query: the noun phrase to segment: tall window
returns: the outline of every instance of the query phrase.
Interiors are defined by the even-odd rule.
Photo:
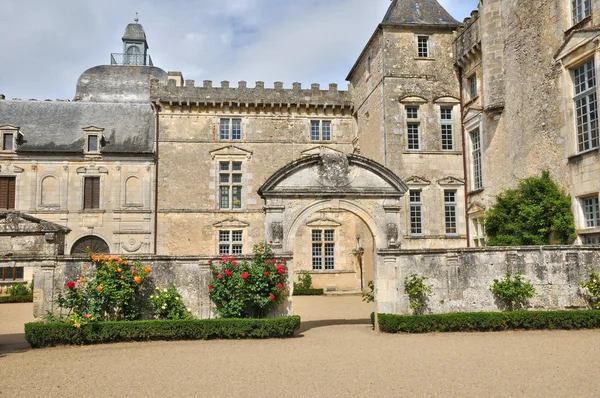
[[[243,231],[239,230],[220,230],[219,233],[219,255],[241,255],[243,252]]]
[[[84,210],[91,209],[100,209],[100,177],[84,177]]]
[[[575,95],[574,99],[575,103],[577,132],[578,150],[580,152],[599,147],[598,126],[598,115],[596,89],[595,64],[593,59],[577,68],[573,69],[573,77],[575,88]]]
[[[583,237],[583,244],[588,245],[600,245],[600,235],[594,234],[596,235],[587,235]]]
[[[415,236],[419,236],[423,234],[422,209],[422,192],[417,190],[411,190],[409,195],[410,205],[410,224],[411,235]]]
[[[572,11],[573,25],[574,25],[580,22],[584,19],[591,14],[591,0],[572,0]]]
[[[220,121],[220,140],[242,140],[242,134],[241,119],[237,119],[221,118]]]
[[[407,121],[407,132],[408,150],[421,150],[421,138],[419,114],[419,107],[415,106],[405,106]]]
[[[219,164],[219,205],[221,209],[240,209],[242,204],[242,162],[228,161],[221,161]]]
[[[583,206],[586,228],[595,228],[600,226],[600,219],[599,204],[598,197],[594,197],[590,198],[583,198]]]
[[[443,107],[440,111],[441,123],[442,145],[442,151],[454,151],[454,134],[453,107]]]
[[[429,38],[426,36],[419,36],[418,39],[418,57],[429,57]]]
[[[486,245],[485,236],[485,229],[484,222],[482,217],[478,218],[473,218],[473,225],[474,226],[473,233],[473,240],[475,247],[483,247]]]
[[[14,134],[12,133],[4,133],[3,136],[3,145],[2,149],[5,151],[12,151],[14,148]]]
[[[335,230],[312,230],[312,270],[335,270]]]
[[[331,121],[321,120],[311,120],[311,131],[310,133],[311,141],[332,141],[332,134]]]
[[[445,190],[444,193],[445,215],[445,229],[447,235],[457,235],[457,190]]]
[[[0,177],[0,209],[8,210],[9,209],[15,209],[15,201],[16,181],[16,177]]]
[[[1,281],[5,281],[22,280],[24,277],[24,267],[4,267],[0,268],[0,279]]]
[[[475,190],[483,188],[482,169],[482,159],[481,150],[480,133],[478,128],[470,133],[471,138],[472,150],[472,159],[473,181],[473,189]]]
[[[474,74],[473,75],[469,77],[467,83],[467,87],[469,98],[470,99],[477,97],[478,93],[477,80],[477,76],[478,75]]]
[[[87,152],[99,152],[99,136],[97,135],[88,135],[87,140]]]

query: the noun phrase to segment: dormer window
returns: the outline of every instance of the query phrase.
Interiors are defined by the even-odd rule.
[[[5,151],[13,151],[14,149],[14,134],[12,133],[4,133],[3,136],[3,145],[2,149]]]
[[[104,129],[99,128],[95,127],[89,127],[84,129],[85,139],[85,143],[84,152],[91,155],[94,154],[100,154],[103,143],[103,134]]]
[[[0,126],[0,133],[2,142],[2,146],[1,150],[4,152],[13,152],[17,149],[18,144],[22,142],[22,135],[19,131],[19,128],[14,126],[4,125],[6,126]]]
[[[88,138],[88,146],[87,151],[90,152],[99,152],[99,139],[98,135],[89,135]]]

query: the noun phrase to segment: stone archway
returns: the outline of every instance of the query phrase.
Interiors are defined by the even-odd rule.
[[[408,189],[402,180],[391,171],[373,160],[358,155],[338,153],[323,153],[305,157],[289,164],[278,171],[265,182],[258,192],[265,201],[265,234],[268,240],[272,240],[276,253],[295,259],[288,264],[292,276],[298,253],[294,253],[294,239],[299,228],[318,212],[341,211],[352,213],[366,224],[372,235],[374,244],[373,254],[374,278],[376,289],[376,306],[378,294],[385,293],[386,301],[394,300],[393,293],[377,283],[378,274],[385,271],[384,257],[378,252],[387,249],[398,249],[402,243],[402,237],[399,232],[402,225],[400,200]],[[291,299],[283,312],[294,313]],[[290,290],[294,279],[290,278]]]

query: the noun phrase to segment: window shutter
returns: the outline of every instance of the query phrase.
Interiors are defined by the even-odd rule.
[[[84,181],[84,209],[91,209],[93,204],[92,200],[93,194],[93,186],[92,179],[90,178],[85,178]]]
[[[6,178],[0,178],[0,208],[3,209],[8,209],[8,179]]]
[[[100,207],[99,205],[100,201],[100,178],[96,177],[97,178],[93,178],[93,207],[91,208],[97,209],[101,208]]]
[[[8,209],[15,209],[15,203],[16,183],[16,178],[8,178]]]

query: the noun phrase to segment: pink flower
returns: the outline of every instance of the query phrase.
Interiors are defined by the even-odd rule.
[[[68,281],[66,284],[67,288],[71,290],[76,286],[75,282],[71,281]]]
[[[286,263],[287,262],[286,259],[281,260],[284,262],[282,263]]]
[[[217,277],[217,279],[221,280],[223,277],[221,274],[218,274]]]
[[[273,301],[274,301],[276,297],[274,297],[276,296],[272,294],[270,297],[270,300]]]
[[[249,277],[249,273],[242,273],[241,275],[243,279],[247,279]]]
[[[208,264],[211,265],[212,265],[213,260],[212,262],[212,260],[208,260]]]
[[[227,255],[223,254],[225,255],[222,255],[222,260],[224,261],[228,261],[228,259]]]

